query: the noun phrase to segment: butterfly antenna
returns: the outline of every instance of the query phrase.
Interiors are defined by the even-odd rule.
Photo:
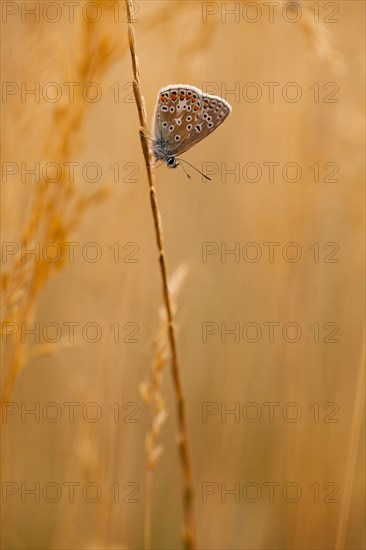
[[[190,166],[203,176],[205,178],[210,181],[211,181],[211,178],[210,178],[198,169],[193,165],[187,161],[180,158],[179,157],[179,162],[182,163],[182,162],[189,165]],[[184,168],[183,164],[182,167],[188,177],[191,179],[191,177],[186,171]]]
[[[181,162],[178,163],[181,165],[181,166],[186,175],[190,180],[191,178],[190,174],[186,171],[186,170]]]

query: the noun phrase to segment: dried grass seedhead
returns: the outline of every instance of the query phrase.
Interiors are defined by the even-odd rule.
[[[150,418],[151,416],[150,429],[146,438],[146,449],[148,460],[148,468],[153,468],[163,449],[162,445],[158,443],[158,437],[167,418],[166,399],[162,393],[162,389],[164,369],[169,362],[170,357],[169,342],[167,336],[167,317],[165,308],[161,307],[159,310],[159,329],[154,341],[154,345],[155,353],[150,374],[150,380],[141,383],[139,389],[142,397],[146,404],[150,405]],[[176,311],[178,296],[188,272],[188,268],[182,264],[173,274],[169,282],[170,293],[172,301],[173,311]]]
[[[68,173],[64,167],[70,159],[75,159],[80,152],[83,125],[92,104],[82,98],[82,89],[86,83],[100,80],[106,72],[126,52],[126,44],[121,40],[119,35],[112,36],[107,25],[96,25],[80,18],[80,37],[81,47],[77,49],[75,56],[63,68],[65,81],[77,82],[74,101],[54,103],[50,112],[47,105],[44,116],[48,124],[39,158],[57,163],[61,170],[61,175],[57,183],[42,179],[32,187],[32,195],[29,199],[30,207],[19,240],[25,250],[33,249],[37,242],[41,250],[50,243],[57,245],[59,250],[63,251],[66,244],[80,228],[85,213],[107,197],[110,190],[104,184],[96,192],[86,193],[78,188],[77,184],[68,180]],[[20,251],[6,272],[2,273],[2,287],[4,292],[2,320],[8,322],[25,323],[28,328],[33,322],[39,295],[47,282],[52,276],[65,266],[66,254],[60,254],[60,259],[51,262],[41,256],[37,258],[30,254],[25,256]],[[19,334],[14,336],[7,350],[7,371],[2,400],[9,401],[15,382],[29,355],[26,343],[21,342]],[[106,19],[111,12],[105,2],[99,0],[98,4],[103,11]]]
[[[163,387],[164,371],[170,360],[170,349],[168,337],[168,322],[166,308],[159,308],[159,328],[154,341],[155,354],[150,373],[150,380],[141,383],[139,389],[144,402],[149,406],[150,414],[150,425],[149,430],[146,436],[145,445],[147,456],[146,494],[145,499],[145,549],[151,548],[151,526],[152,504],[152,482],[154,469],[163,452],[163,446],[158,439],[164,426],[168,416],[166,398],[163,394],[162,385]],[[174,273],[168,283],[173,311],[176,312],[178,296],[188,271],[187,267],[182,264]]]

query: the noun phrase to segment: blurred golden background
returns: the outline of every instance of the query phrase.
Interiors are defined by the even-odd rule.
[[[364,66],[365,6],[363,2],[218,2],[145,0],[132,3],[142,90],[151,121],[159,88],[174,83],[188,83],[228,100],[233,113],[214,134],[182,156],[213,179],[206,182],[196,171],[158,167],[155,173],[169,273],[181,279],[174,285],[179,354],[186,400],[195,492],[197,547],[204,549],[364,549],[363,340],[364,286]],[[3,295],[2,548],[7,549],[143,549],[146,488],[146,438],[151,429],[151,412],[154,402],[156,447],[151,513],[153,549],[182,548],[182,476],[176,445],[176,408],[159,310],[162,305],[161,282],[135,103],[124,2],[3,2],[2,7],[2,229]],[[158,379],[151,389],[152,367]]]

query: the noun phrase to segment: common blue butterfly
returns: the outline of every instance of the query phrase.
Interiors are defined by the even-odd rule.
[[[220,125],[221,125],[230,113],[232,109],[228,102],[217,96],[206,94],[194,86],[182,84],[165,86],[159,91],[153,125],[154,138],[152,143],[155,160],[161,160],[166,162],[168,167],[175,168],[179,165],[179,156],[210,134]]]

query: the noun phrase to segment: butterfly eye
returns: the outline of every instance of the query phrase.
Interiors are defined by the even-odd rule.
[[[187,130],[191,130],[192,129],[192,125],[190,124],[188,124],[186,128]]]
[[[175,110],[175,109],[172,105],[172,107],[170,107],[170,111],[172,114]]]
[[[214,123],[208,123],[208,127],[211,128],[212,128],[213,124]]]
[[[197,125],[196,128],[196,130],[197,132],[201,132],[201,126]]]
[[[174,127],[172,124],[169,128],[169,131],[171,131],[175,128]]]
[[[176,135],[175,138],[176,141],[179,141],[180,140],[180,136],[178,135]]]
[[[190,122],[192,120],[192,116],[188,115],[187,117],[187,121]]]
[[[191,111],[191,107],[189,106],[187,106],[187,111]]]
[[[168,125],[168,123],[167,122],[163,122],[162,125],[162,127],[167,127]]]
[[[165,105],[161,107],[161,110],[166,112],[167,111],[169,110],[167,106],[166,107]]]

